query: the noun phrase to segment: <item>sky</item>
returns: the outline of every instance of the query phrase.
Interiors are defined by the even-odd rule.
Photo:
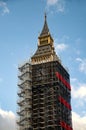
[[[72,114],[73,130],[86,130],[86,50],[86,13],[86,0],[0,0],[0,130],[16,130],[16,112],[18,108],[17,103],[16,104],[18,97],[17,98],[18,86],[17,87],[18,80],[18,67],[20,63],[21,65],[24,61],[29,60],[36,50],[37,49],[38,37],[42,29],[44,22],[44,13],[46,12],[47,16],[47,20],[50,32],[54,40],[55,51],[60,58],[63,64],[70,74],[70,78],[72,90],[71,94]]]

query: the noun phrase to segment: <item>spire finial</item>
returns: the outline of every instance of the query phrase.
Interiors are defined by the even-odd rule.
[[[40,36],[47,35],[49,34],[49,31],[47,23],[47,16],[45,11],[44,18],[44,25],[41,33]]]
[[[44,14],[45,17],[45,21],[47,17],[46,12],[45,11],[45,16]]]

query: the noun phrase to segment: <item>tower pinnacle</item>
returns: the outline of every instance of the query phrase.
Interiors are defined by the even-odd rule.
[[[45,11],[45,17],[44,15],[45,19],[46,21],[47,16]]]
[[[47,16],[45,12],[44,19],[44,25],[41,33],[40,36],[44,36],[49,34],[49,30],[47,22]]]

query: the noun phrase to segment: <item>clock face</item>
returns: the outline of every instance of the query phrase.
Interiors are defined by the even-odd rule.
[[[33,70],[33,78],[34,82],[38,84],[39,83],[41,83],[46,82],[47,74],[47,70],[45,66],[45,64],[38,64],[40,65],[35,65],[33,68],[34,72]]]
[[[43,76],[43,69],[41,68],[39,68],[39,75],[42,76]]]
[[[34,74],[35,75],[35,79],[33,79],[37,82],[40,82],[42,80],[42,76],[43,72],[42,71],[42,67],[38,65],[39,66],[36,66]]]

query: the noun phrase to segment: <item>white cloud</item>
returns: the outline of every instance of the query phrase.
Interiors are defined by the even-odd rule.
[[[62,42],[63,40],[64,42],[68,40],[69,40],[70,37],[66,35],[65,34],[62,38]]]
[[[10,11],[8,7],[7,6],[6,2],[0,1],[0,11],[1,15],[8,14],[9,14]]]
[[[71,86],[72,90],[71,92],[72,96],[72,101],[76,102],[74,105],[75,108],[78,109],[83,109],[83,111],[86,103],[86,83],[85,82],[81,83],[77,80],[79,79],[73,78],[71,80],[71,84],[72,88]],[[82,111],[81,112],[82,114]]]
[[[73,124],[73,130],[86,130],[86,116],[81,117],[80,115],[74,112],[72,112],[72,116]]]
[[[72,88],[72,97],[74,98],[83,99],[83,101],[86,100],[86,84],[77,84],[79,85],[77,90],[73,85]]]
[[[55,47],[57,52],[61,52],[67,49],[68,47],[68,45],[63,43],[60,43],[55,46],[57,47]]]
[[[79,70],[84,73],[86,74],[86,59],[77,58],[76,61],[78,61],[80,63],[79,66]]]
[[[50,5],[54,5],[59,1],[57,0],[47,0],[47,4]]]
[[[16,130],[16,118],[13,112],[9,111],[5,111],[1,109],[0,110],[0,130]]]
[[[71,78],[70,81],[72,82],[76,82],[78,80],[75,78]]]
[[[47,0],[47,4],[48,8],[51,7],[55,7],[55,8],[57,12],[64,12],[65,8],[65,0]]]
[[[82,62],[82,59],[80,58],[75,59],[80,62]]]

